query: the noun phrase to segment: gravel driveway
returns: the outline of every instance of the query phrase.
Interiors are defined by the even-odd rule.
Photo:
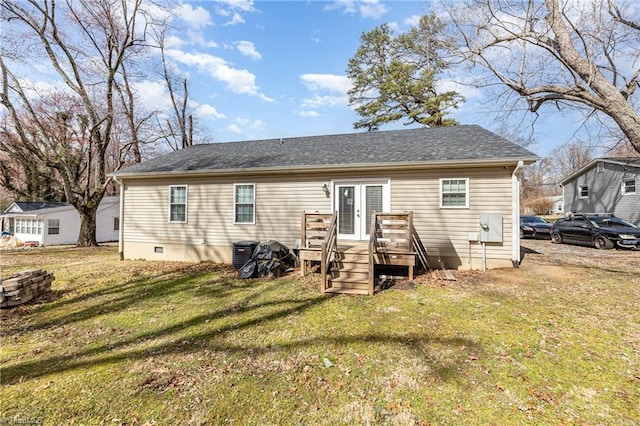
[[[573,265],[587,267],[594,267],[623,272],[636,272],[640,274],[640,250],[615,249],[607,250],[600,250],[590,247],[565,244],[554,244],[549,240],[522,239],[521,242],[521,264],[535,263],[538,264]]]

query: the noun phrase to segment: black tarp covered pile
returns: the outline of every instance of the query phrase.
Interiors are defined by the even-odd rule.
[[[285,245],[273,240],[262,242],[256,246],[251,258],[239,269],[240,278],[246,279],[251,278],[255,278],[270,275],[278,276],[284,273],[289,272],[298,265],[298,259]]]

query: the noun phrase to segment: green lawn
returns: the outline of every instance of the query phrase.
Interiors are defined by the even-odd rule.
[[[640,423],[640,281],[637,274],[574,266],[525,264],[520,269],[461,274],[457,282],[423,280],[412,290],[387,290],[372,297],[322,296],[317,278],[294,275],[285,278],[242,281],[227,267],[206,263],[197,264],[118,261],[115,247],[93,249],[51,248],[1,253],[2,277],[21,270],[43,268],[56,275],[49,297],[11,310],[2,310],[0,420],[43,420],[45,424],[234,424],[241,425],[286,424],[498,425],[546,424],[627,425]]]

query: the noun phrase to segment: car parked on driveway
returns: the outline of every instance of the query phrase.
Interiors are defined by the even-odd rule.
[[[610,214],[590,214],[574,214],[558,220],[553,226],[551,232],[551,238],[554,243],[568,243],[593,246],[599,249],[610,249],[614,247],[629,248],[640,249],[640,228]]]
[[[552,223],[547,222],[542,218],[538,216],[526,215],[520,217],[520,237],[523,238],[531,237],[532,238],[550,238]]]

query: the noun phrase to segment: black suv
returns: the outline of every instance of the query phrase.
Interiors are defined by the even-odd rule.
[[[559,219],[553,226],[551,230],[551,238],[554,243],[568,243],[593,246],[599,249],[610,249],[614,247],[631,248],[640,249],[640,228],[610,214],[590,214],[573,214],[567,217]]]

